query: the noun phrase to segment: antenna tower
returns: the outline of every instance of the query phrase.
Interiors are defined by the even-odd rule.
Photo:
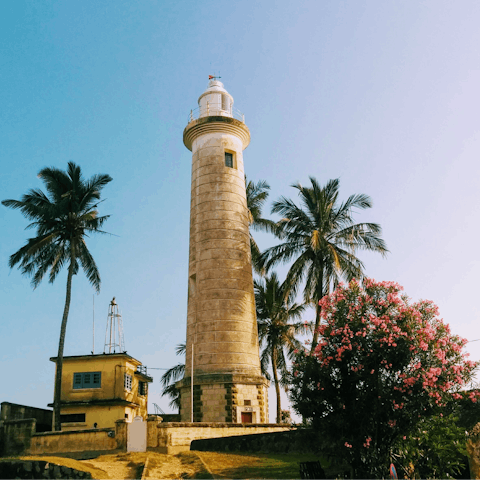
[[[122,317],[119,311],[118,305],[116,303],[114,296],[109,306],[109,311],[108,315],[104,348],[104,353],[125,353],[125,348]]]

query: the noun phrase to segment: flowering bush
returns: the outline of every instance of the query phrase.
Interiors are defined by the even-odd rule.
[[[362,288],[355,280],[346,287],[342,285],[334,292],[320,301],[323,319],[319,329],[320,341],[311,356],[305,351],[297,354],[292,379],[291,398],[295,409],[321,432],[334,453],[341,452],[349,461],[356,475],[367,477],[383,476],[388,468],[390,451],[395,439],[409,434],[421,418],[441,412],[450,401],[467,396],[475,403],[480,393],[475,391],[464,393],[460,389],[469,382],[476,364],[468,360],[462,350],[466,340],[451,334],[449,326],[438,317],[438,309],[431,301],[422,301],[410,304],[406,296],[399,296],[402,288],[394,282],[378,282],[365,278]]]

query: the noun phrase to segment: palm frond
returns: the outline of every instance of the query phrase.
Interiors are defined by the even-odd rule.
[[[258,264],[267,271],[279,263],[285,263],[293,261],[285,281],[288,289],[295,294],[302,285],[304,289],[304,301],[316,303],[342,279],[361,278],[364,270],[364,265],[356,256],[356,251],[363,250],[377,252],[384,256],[388,253],[386,243],[381,237],[381,227],[374,223],[365,223],[355,224],[353,217],[355,211],[371,208],[372,204],[370,197],[364,194],[353,194],[344,202],[339,204],[339,179],[329,180],[323,188],[314,177],[310,177],[310,186],[306,187],[298,183],[291,185],[298,191],[299,205],[289,198],[281,197],[273,203],[272,212],[283,217],[277,224],[282,243],[266,250],[259,258]],[[311,348],[315,346],[317,336],[315,332]],[[316,327],[318,327],[320,318],[316,318]]]
[[[161,383],[164,387],[170,384],[179,380],[184,376],[185,372],[185,363],[180,363],[169,369],[162,375],[161,379]]]

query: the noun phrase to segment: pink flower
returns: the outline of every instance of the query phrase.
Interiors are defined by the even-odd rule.
[[[352,445],[347,442],[345,442],[345,446],[348,448],[352,448]]]

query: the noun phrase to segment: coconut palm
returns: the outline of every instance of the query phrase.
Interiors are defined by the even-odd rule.
[[[299,191],[300,206],[296,205],[292,200],[282,197],[272,205],[272,213],[279,213],[282,218],[277,224],[277,234],[284,242],[266,250],[259,259],[259,264],[267,269],[280,262],[293,261],[286,278],[285,282],[295,293],[303,285],[304,300],[315,304],[316,312],[315,327],[312,343],[312,351],[318,343],[318,331],[321,315],[319,300],[343,279],[348,281],[354,278],[361,279],[365,266],[355,254],[358,250],[376,251],[385,256],[388,251],[385,243],[381,236],[381,227],[374,223],[354,223],[353,214],[355,210],[363,210],[372,207],[372,201],[367,195],[361,194],[351,195],[344,203],[339,203],[339,179],[331,180],[322,188],[314,177],[310,177],[311,187],[304,187],[299,183],[291,185]]]
[[[246,176],[245,178],[246,188],[246,195],[250,230],[263,231],[274,233],[276,225],[273,221],[262,217],[262,208],[268,196],[270,187],[267,182],[263,180],[259,180],[256,184],[252,181],[248,181]],[[250,231],[250,240],[252,260],[252,265],[255,271],[260,274],[262,273],[262,269],[258,267],[258,259],[261,253],[259,248]]]
[[[170,407],[176,407],[180,411],[180,392],[176,387],[175,383],[183,377],[185,373],[185,363],[180,363],[169,369],[162,375],[161,379],[161,383],[163,387],[162,392],[162,396],[167,396],[171,398],[171,402],[169,404]],[[185,355],[186,351],[186,343],[181,344],[177,345],[176,350],[176,355]]]
[[[38,175],[45,185],[48,194],[39,189],[32,189],[19,200],[4,200],[1,204],[14,209],[19,209],[25,217],[33,222],[26,228],[36,228],[36,236],[27,240],[26,244],[10,256],[9,263],[10,269],[17,265],[23,274],[32,277],[32,286],[36,289],[48,271],[50,284],[54,282],[63,266],[67,265],[68,269],[65,304],[61,326],[56,368],[54,400],[54,430],[61,430],[60,411],[61,385],[65,336],[71,297],[72,278],[78,271],[81,266],[92,286],[99,292],[101,280],[97,266],[85,243],[85,238],[92,233],[106,233],[100,229],[109,216],[99,216],[97,209],[102,188],[113,179],[107,174],[95,175],[87,181],[83,179],[80,167],[70,161],[66,172],[55,168],[43,168]]]
[[[276,393],[277,407],[276,422],[281,423],[281,409],[280,386],[286,386],[288,370],[287,359],[291,359],[295,350],[301,348],[301,342],[295,338],[296,335],[306,333],[310,324],[301,322],[291,323],[292,320],[299,320],[305,309],[305,305],[299,305],[294,302],[295,295],[292,289],[288,289],[285,284],[280,285],[276,273],[270,275],[254,282],[259,342],[262,348],[261,359],[262,372],[267,372],[269,363],[271,366]]]

